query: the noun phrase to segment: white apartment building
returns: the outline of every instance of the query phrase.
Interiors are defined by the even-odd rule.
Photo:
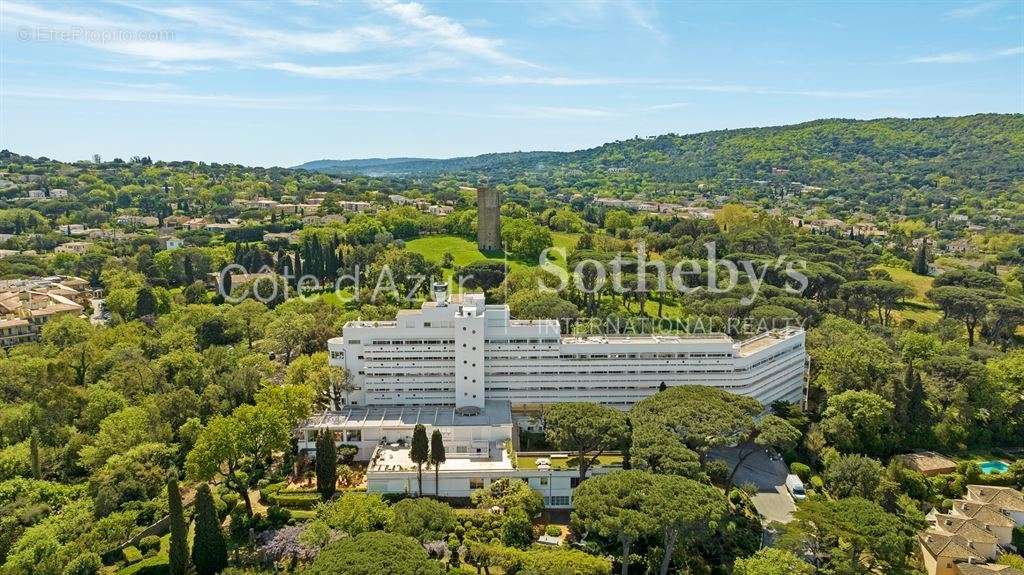
[[[348,369],[352,386],[341,410],[319,413],[298,426],[300,451],[314,454],[317,431],[332,431],[336,442],[357,446],[356,460],[368,461],[367,482],[369,492],[416,492],[416,467],[407,457],[414,427],[422,423],[429,434],[440,429],[448,458],[440,469],[438,492],[445,497],[464,497],[502,477],[521,478],[543,497],[547,508],[570,508],[578,474],[572,453],[517,454],[514,449],[517,437],[515,421],[531,429],[531,416],[550,403],[588,400],[624,409],[657,392],[661,386],[706,385],[753,397],[766,405],[776,400],[799,402],[803,399],[805,363],[804,331],[796,329],[769,332],[739,343],[725,335],[562,337],[557,320],[523,321],[512,319],[506,305],[487,305],[483,293],[448,296],[445,284],[435,285],[434,301],[425,303],[420,310],[402,310],[393,322],[352,321],[344,325],[343,336],[328,341],[330,364]],[[621,457],[593,467],[590,474],[607,473],[621,468]],[[424,471],[424,492],[435,493],[433,472]]]
[[[444,285],[436,287],[435,301],[424,303],[421,310],[402,310],[394,321],[351,321],[344,326],[343,335],[328,341],[330,363],[348,370],[353,390],[345,401],[351,405],[454,405],[461,414],[482,411],[486,399],[508,401],[516,412],[538,411],[544,404],[574,401],[592,401],[624,409],[657,392],[661,386],[707,385],[755,398],[765,405],[777,400],[800,402],[803,398],[806,355],[803,330],[794,328],[768,332],[740,343],[725,335],[682,336],[678,335],[562,337],[557,320],[513,320],[506,305],[487,305],[483,294],[447,295]]]

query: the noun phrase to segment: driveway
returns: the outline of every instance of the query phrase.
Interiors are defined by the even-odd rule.
[[[762,448],[754,448],[757,450],[747,458],[737,472],[734,481],[736,485],[753,484],[757,486],[758,492],[752,499],[753,504],[763,518],[764,523],[776,522],[787,523],[791,521],[795,505],[785,486],[785,479],[789,472],[783,461],[770,458]],[[739,448],[717,448],[710,451],[708,458],[725,460],[730,467],[735,465],[739,457]]]

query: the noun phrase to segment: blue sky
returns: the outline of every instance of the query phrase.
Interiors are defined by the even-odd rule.
[[[573,150],[641,135],[792,123],[824,117],[877,118],[1024,111],[1024,1],[930,2],[721,2],[567,1],[414,3],[401,0],[244,2],[45,2],[0,0],[2,47],[0,65],[0,148],[66,160],[133,155],[262,165],[292,165],[313,159],[391,156],[443,157],[513,150]]]

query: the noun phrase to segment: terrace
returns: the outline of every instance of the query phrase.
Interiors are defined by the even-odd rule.
[[[514,469],[513,461],[504,447],[496,442],[491,444],[487,459],[471,459],[467,457],[459,457],[458,454],[448,456],[440,468],[442,472],[495,470],[510,471]],[[410,459],[410,449],[408,445],[390,444],[382,444],[377,448],[368,466],[368,471],[379,472],[404,472],[415,471],[417,467],[415,462]],[[432,472],[432,468],[425,464],[423,470]]]
[[[532,453],[516,453],[517,468],[523,470],[538,470],[542,469],[559,470],[578,469],[579,464],[577,455],[562,453]],[[599,455],[594,467],[616,467],[621,468],[623,463],[623,454],[612,453]]]

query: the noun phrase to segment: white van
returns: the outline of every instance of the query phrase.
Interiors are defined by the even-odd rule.
[[[806,497],[805,487],[800,478],[797,475],[791,474],[786,477],[785,486],[795,501],[803,501]]]

